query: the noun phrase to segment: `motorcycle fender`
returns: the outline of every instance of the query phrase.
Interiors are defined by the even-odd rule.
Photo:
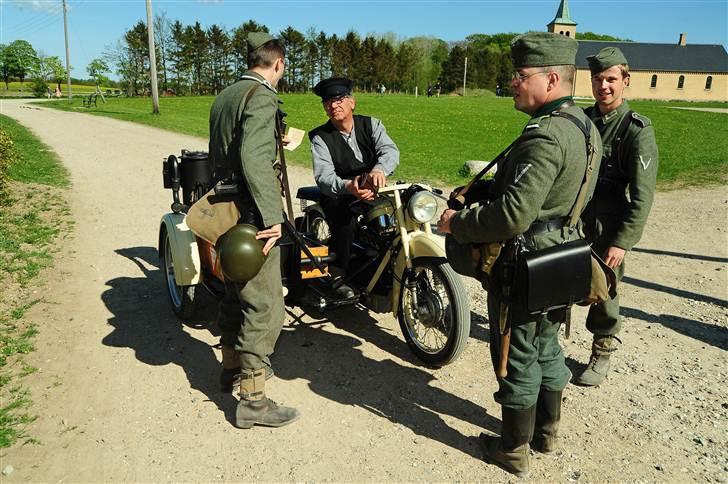
[[[420,257],[446,258],[444,237],[439,236],[419,231],[409,233],[409,245],[410,259],[414,259]],[[406,266],[404,251],[400,250],[395,261],[393,270],[395,275],[392,293],[392,306],[395,317],[398,313],[400,300],[401,284],[402,275]]]
[[[196,237],[186,224],[184,220],[184,214],[178,213],[168,213],[161,218],[160,228],[159,249],[161,258],[163,227],[169,236],[176,283],[181,286],[197,285],[200,281],[201,269],[201,265],[198,247]]]

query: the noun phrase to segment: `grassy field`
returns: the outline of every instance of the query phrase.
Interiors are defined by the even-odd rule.
[[[518,135],[527,119],[527,115],[514,111],[510,98],[446,96],[435,98],[389,95],[384,96],[361,94],[357,96],[357,112],[381,118],[401,152],[401,161],[396,177],[410,181],[419,180],[455,185],[463,183],[466,179],[462,172],[463,163],[468,160],[490,160]],[[660,169],[658,178],[662,186],[670,187],[696,184],[724,182],[728,163],[728,114],[668,109],[677,106],[708,107],[728,107],[725,103],[701,103],[636,101],[631,103],[633,108],[651,119],[655,127],[660,153]],[[82,108],[80,99],[72,103],[52,103],[55,108],[85,112],[149,125],[202,137],[208,137],[208,112],[214,97],[160,98],[160,115],[151,115],[151,98],[110,99],[105,105],[100,100],[96,108]],[[326,121],[318,96],[307,94],[283,94],[283,110],[288,113],[287,121],[290,126],[308,130]],[[288,155],[291,162],[310,167],[309,143],[306,139],[303,145]]]
[[[26,312],[42,299],[36,292],[39,284],[33,284],[43,268],[50,266],[58,237],[67,232],[70,226],[68,207],[62,195],[62,189],[69,185],[68,175],[52,151],[27,130],[8,117],[0,115],[0,130],[8,133],[13,141],[12,150],[15,160],[8,170],[10,181],[10,205],[0,206],[0,448],[7,447],[20,438],[29,443],[35,441],[24,433],[24,426],[35,418],[29,413],[30,393],[24,388],[22,378],[37,370],[24,362],[23,355],[33,350],[33,339],[43,325],[28,319]]]
[[[4,82],[0,82],[0,97],[34,97],[32,83],[32,79],[28,79],[21,86],[21,83],[17,81],[9,82],[7,88]],[[72,95],[81,95],[91,93],[95,91],[95,86],[93,85],[71,84]],[[46,82],[53,93],[55,91],[56,83],[52,82]],[[67,83],[63,81],[61,88],[64,96],[66,96]],[[102,86],[101,88],[105,93],[106,87]]]

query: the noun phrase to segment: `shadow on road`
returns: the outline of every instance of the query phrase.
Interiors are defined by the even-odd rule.
[[[633,248],[632,251],[642,253],[657,255],[664,255],[693,260],[700,260],[713,262],[728,263],[728,258],[721,257],[686,253],[654,249],[640,248]]]
[[[724,308],[728,308],[728,301],[714,297],[663,285],[626,276],[621,281],[635,286],[671,294],[676,296],[685,298],[717,305]]]
[[[106,282],[108,288],[102,295],[102,300],[113,315],[107,322],[115,329],[101,341],[108,346],[133,349],[139,361],[154,366],[174,364],[182,368],[192,388],[201,392],[221,410],[229,422],[234,422],[236,399],[230,394],[224,394],[219,391],[218,377],[220,370],[218,359],[210,345],[193,337],[188,331],[207,329],[209,323],[204,320],[196,320],[187,325],[179,323],[170,307],[159,265],[157,249],[150,247],[135,247],[117,250],[118,254],[135,262],[145,275],[138,277],[121,277]],[[214,317],[216,309],[211,298],[203,302],[203,313]]]
[[[622,316],[641,320],[648,323],[659,324],[671,329],[679,333],[718,348],[725,351],[728,350],[728,328],[718,326],[673,315],[664,314],[654,315],[641,310],[627,307],[622,307],[620,313]]]
[[[354,307],[328,312],[325,318],[304,324],[299,317],[284,328],[273,356],[273,366],[278,377],[289,380],[300,378],[307,380],[312,391],[323,397],[342,404],[358,406],[392,422],[409,428],[418,435],[441,442],[474,457],[481,457],[476,436],[467,436],[450,427],[439,414],[449,415],[495,432],[500,427],[499,420],[489,415],[484,408],[430,385],[436,379],[436,370],[406,367],[390,359],[378,361],[365,356],[360,349],[363,339],[395,357],[416,365],[421,364],[399,337],[385,330],[365,311]],[[214,331],[215,302],[209,297],[199,313],[209,317],[181,325],[171,311],[159,266],[157,249],[150,247],[136,247],[117,250],[117,254],[136,263],[144,275],[139,277],[123,277],[110,280],[101,298],[113,316],[107,321],[115,330],[103,339],[103,344],[114,347],[131,348],[140,362],[155,366],[174,364],[182,368],[192,388],[200,391],[222,411],[229,422],[234,422],[236,398],[219,391],[218,380],[220,365],[212,346],[193,337],[195,330]],[[351,334],[335,334],[322,329],[323,324],[331,324]]]
[[[275,363],[276,373],[280,378],[293,380],[300,378],[308,381],[312,391],[330,400],[346,405],[355,405],[397,424],[405,426],[420,436],[440,442],[477,458],[481,456],[476,436],[467,436],[449,426],[440,415],[448,415],[494,432],[499,428],[499,420],[489,415],[486,409],[432,385],[437,379],[437,371],[420,366],[415,368],[404,366],[391,359],[375,360],[364,355],[361,348],[364,340],[395,356],[415,365],[423,365],[409,350],[404,341],[384,329],[364,311],[354,308],[343,308],[325,313],[326,317],[311,323],[302,322],[303,315],[298,311],[289,313],[295,318],[291,330],[287,331],[288,337],[280,339]],[[350,334],[334,334],[323,327],[329,323]]]

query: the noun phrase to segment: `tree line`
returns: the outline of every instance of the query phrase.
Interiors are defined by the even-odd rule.
[[[512,70],[509,45],[516,33],[473,34],[458,42],[447,42],[441,39],[423,36],[401,39],[394,34],[361,36],[353,30],[341,37],[311,28],[304,33],[290,26],[276,34],[286,45],[286,70],[278,88],[284,92],[308,92],[320,80],[334,75],[353,79],[357,91],[372,92],[383,84],[389,92],[413,93],[416,87],[423,94],[430,86],[439,85],[445,93],[462,89],[467,62],[466,88],[508,92]],[[186,26],[178,20],[172,21],[163,12],[154,18],[154,27],[158,82],[162,93],[181,95],[214,95],[239,78],[247,67],[247,34],[253,31],[270,32],[268,26],[249,20],[230,30],[216,24],[205,28],[198,22]],[[101,57],[92,60],[85,69],[96,84],[115,85],[124,89],[131,96],[148,94],[150,90],[149,48],[146,23],[140,20],[114,44],[106,47]],[[59,58],[38,53],[26,40],[17,40],[6,46],[0,43],[0,68],[6,87],[11,77],[23,82],[26,78],[55,82],[59,88],[66,77],[66,71]],[[577,39],[600,40],[620,40],[613,37],[586,32],[577,35]],[[119,82],[112,82],[105,76],[113,70],[119,77]]]

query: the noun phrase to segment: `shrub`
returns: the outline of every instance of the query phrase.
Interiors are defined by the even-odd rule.
[[[39,77],[32,80],[32,90],[34,95],[39,98],[46,97],[48,93],[48,85],[46,81]]]
[[[9,202],[9,194],[7,188],[7,183],[8,177],[7,172],[9,165],[16,161],[17,157],[13,144],[13,140],[10,136],[4,129],[0,128],[0,206],[6,206]]]

